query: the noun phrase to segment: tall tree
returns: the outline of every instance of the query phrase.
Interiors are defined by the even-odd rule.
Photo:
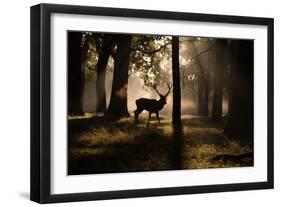
[[[82,72],[81,63],[81,43],[82,33],[80,32],[69,32],[68,35],[68,114],[71,115],[81,115],[83,114],[82,103],[82,92],[84,84],[83,82],[84,76]]]
[[[180,125],[181,123],[181,95],[180,80],[179,61],[179,37],[175,37],[172,37],[172,65],[173,85],[173,104],[172,121],[174,125]]]
[[[227,40],[221,39],[220,39],[216,41],[216,64],[214,70],[214,88],[213,103],[212,116],[212,120],[218,122],[222,121],[222,105],[223,85],[223,74],[226,69],[226,65],[225,54],[226,50]]]
[[[199,71],[198,72],[198,90],[197,107],[197,111],[198,115],[203,115],[203,110],[204,102],[203,104],[204,98],[204,91],[205,77],[204,68],[201,62],[197,48],[194,43],[195,42],[191,41],[191,44],[193,48],[195,54],[194,58],[198,67]]]
[[[114,70],[111,96],[109,106],[107,110],[106,114],[116,118],[124,117],[125,116],[129,116],[129,114],[127,106],[127,98],[128,76],[128,71],[130,59],[130,55],[131,45],[132,36],[130,35],[119,35],[117,39],[117,48],[114,60]]]
[[[204,116],[208,116],[209,106],[209,89],[210,81],[209,72],[205,72],[204,79],[204,94],[203,99],[202,114]]]
[[[110,55],[112,51],[113,40],[113,36],[111,35],[105,34],[103,37],[101,49],[98,60],[97,65],[97,77],[96,86],[97,108],[97,112],[103,112],[103,114],[106,110],[106,100],[105,83],[105,79],[106,69]]]
[[[89,50],[92,43],[92,33],[84,32],[86,33],[82,33],[81,42],[81,71],[82,75],[81,84],[81,90],[82,102],[82,106],[84,106],[84,102],[86,99],[85,95],[87,95],[83,92],[85,92],[85,87],[87,72],[87,64],[89,57]]]
[[[254,61],[253,57],[254,53],[253,46],[253,41],[247,40],[240,40],[239,43],[234,40],[232,44],[239,44],[237,56],[237,67],[233,67],[231,71],[231,81],[232,85],[231,100],[231,104],[228,122],[225,127],[224,133],[230,136],[237,136],[245,138],[252,139],[253,137],[253,75]]]
[[[188,41],[190,42],[193,49],[194,56],[191,58],[194,59],[196,64],[198,68],[198,80],[197,101],[197,114],[201,116],[208,116],[209,100],[209,91],[210,73],[208,69],[209,64],[210,60],[210,55],[205,56],[205,60],[207,56],[207,61],[202,60],[202,55],[203,55],[212,51],[213,47],[213,40],[207,39],[197,38],[193,38]],[[204,44],[206,49],[202,50],[198,53],[198,45],[194,43],[199,42]]]

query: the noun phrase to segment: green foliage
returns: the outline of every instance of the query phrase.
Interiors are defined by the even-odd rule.
[[[160,85],[164,86],[166,82],[171,82],[171,36],[153,35],[133,35],[131,46],[129,73],[130,76],[135,76],[143,80],[143,85],[144,89],[151,88],[155,85]],[[200,53],[198,57],[204,66],[204,70],[211,73],[214,62],[214,52],[211,50],[201,54],[203,52],[218,42],[216,39],[210,38],[186,37],[180,37],[180,68],[182,95],[196,99],[197,94],[198,76],[200,70],[196,56]],[[86,79],[93,80],[96,75],[96,67],[103,42],[104,34],[100,33],[84,32],[82,39],[81,47],[85,49],[86,55],[84,59],[85,73]],[[112,50],[112,54],[113,60],[117,48],[113,45]],[[113,69],[113,62],[109,60],[108,69]],[[196,48],[197,54],[195,51]]]
[[[168,61],[171,53],[171,37],[167,36],[147,35],[134,35],[132,42],[132,49],[130,57],[130,74],[139,77],[144,80],[144,86],[151,87],[156,84],[157,85],[159,84],[159,80],[167,81],[168,77],[168,71],[164,68],[160,66],[163,61]]]

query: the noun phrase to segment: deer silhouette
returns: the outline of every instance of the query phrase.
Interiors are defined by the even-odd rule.
[[[136,104],[137,108],[134,112],[135,116],[135,123],[138,123],[138,117],[140,113],[145,110],[149,112],[149,118],[147,124],[148,126],[150,121],[151,115],[153,113],[155,113],[159,123],[160,125],[159,111],[163,109],[164,105],[168,102],[166,102],[166,98],[169,94],[171,92],[172,86],[171,86],[168,84],[167,83],[168,88],[168,92],[164,95],[161,94],[157,89],[155,85],[153,87],[154,89],[160,97],[160,99],[159,100],[153,99],[141,98],[136,100]]]

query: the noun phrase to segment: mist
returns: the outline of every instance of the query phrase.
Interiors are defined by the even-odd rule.
[[[159,99],[158,94],[154,90],[149,88],[145,86],[142,79],[138,77],[134,76],[130,76],[128,80],[128,109],[131,114],[136,108],[135,101],[140,98],[144,98]],[[85,81],[83,101],[83,108],[84,112],[89,113],[95,113],[96,111],[96,80],[95,76]],[[197,115],[197,103],[193,97],[182,94],[181,107],[181,111],[182,115]],[[110,100],[110,96],[112,87],[113,71],[111,70],[107,70],[105,82],[106,96],[106,102],[108,107]],[[167,103],[164,108],[159,114],[170,117],[172,114],[172,105],[173,101],[172,96],[172,92],[167,98]],[[224,92],[222,109],[223,115],[226,115],[228,111],[228,98]],[[167,93],[167,88],[166,83],[161,83],[157,89],[162,93]],[[213,111],[212,110],[212,106],[213,94],[211,94],[209,101],[209,112]]]

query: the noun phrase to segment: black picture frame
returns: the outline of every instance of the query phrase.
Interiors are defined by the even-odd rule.
[[[274,173],[273,128],[273,84],[273,79],[274,23],[273,18],[267,18],[205,14],[185,13],[161,11],[143,10],[112,8],[80,6],[48,4],[40,4],[31,7],[31,109],[31,170],[30,181],[31,200],[36,202],[45,203],[79,201],[125,198],[155,196],[203,193],[233,191],[264,189],[269,189],[273,188]],[[231,23],[236,24],[259,25],[267,26],[267,60],[268,58],[267,67],[268,82],[267,89],[268,95],[267,100],[268,106],[267,110],[268,114],[267,127],[268,127],[267,142],[267,181],[263,182],[255,182],[232,184],[206,185],[200,186],[174,187],[146,189],[127,190],[98,192],[91,192],[68,194],[51,194],[50,173],[51,166],[50,155],[51,146],[50,139],[51,120],[50,107],[51,94],[50,89],[50,82],[51,78],[50,69],[50,33],[51,29],[50,24],[50,15],[53,13],[59,13],[123,17],[144,18],[201,22],[214,23]]]

